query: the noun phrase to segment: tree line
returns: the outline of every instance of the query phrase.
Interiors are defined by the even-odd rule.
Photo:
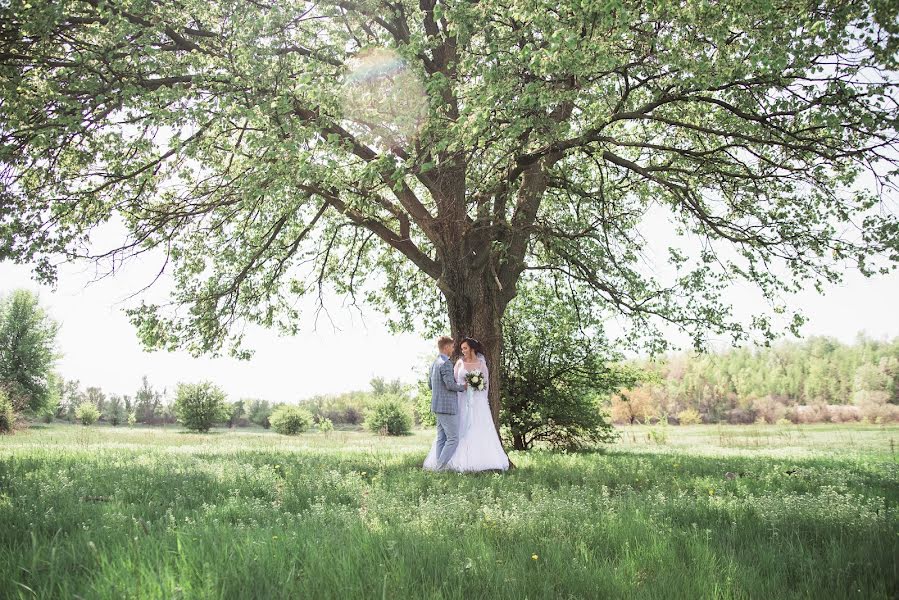
[[[611,407],[612,418],[618,423],[635,423],[668,419],[679,420],[678,415],[707,422],[750,423],[760,421],[774,423],[785,420],[795,423],[858,421],[867,420],[874,422],[899,421],[899,337],[889,341],[879,341],[860,334],[852,344],[845,344],[831,337],[815,337],[799,342],[786,342],[767,348],[739,348],[715,353],[670,355],[658,360],[633,361],[633,365],[648,373],[644,382],[613,397]]]

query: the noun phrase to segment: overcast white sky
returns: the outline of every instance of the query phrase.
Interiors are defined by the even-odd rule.
[[[320,318],[314,331],[311,322],[302,323],[302,334],[294,338],[281,338],[274,332],[261,330],[248,336],[248,345],[257,352],[249,362],[226,358],[193,358],[186,353],[144,352],[122,308],[136,304],[124,300],[151,281],[160,263],[150,259],[131,263],[115,275],[90,284],[95,274],[91,266],[67,264],[60,267],[57,290],[39,286],[32,280],[30,266],[0,262],[0,295],[18,287],[37,291],[43,304],[60,323],[58,371],[67,379],[78,379],[83,387],[98,386],[108,393],[133,394],[145,374],[155,387],[172,390],[178,381],[212,380],[223,388],[231,399],[255,397],[278,401],[294,401],[318,394],[367,389],[371,377],[398,378],[411,383],[421,377],[433,355],[433,341],[414,335],[393,335],[388,332],[382,316],[370,310],[362,319],[359,314],[336,306],[329,312],[340,329],[336,331],[327,317]],[[803,308],[809,320],[803,331],[803,336],[826,335],[851,343],[860,330],[877,339],[899,337],[899,275],[895,274],[870,280],[850,271],[842,285],[829,287],[823,297],[812,291],[801,293],[792,300]],[[765,307],[750,289],[732,290],[724,299],[735,306],[735,313],[745,319]],[[661,214],[649,215],[644,232],[651,246],[665,247],[672,228]],[[144,296],[158,300],[165,298],[165,281]],[[101,233],[108,245],[119,242],[109,231]]]

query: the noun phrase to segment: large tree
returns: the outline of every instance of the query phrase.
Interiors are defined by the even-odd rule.
[[[38,275],[52,280],[54,256],[107,258],[116,269],[123,258],[157,249],[176,283],[170,305],[141,305],[131,315],[147,347],[239,352],[247,323],[297,328],[296,296],[336,291],[391,311],[400,326],[449,323],[453,336],[472,335],[483,341],[497,382],[503,315],[524,272],[557,273],[585,285],[583,308],[624,314],[653,349],[662,347],[657,324],[671,322],[701,340],[704,332],[771,334],[768,314],[741,325],[719,298],[721,286],[741,279],[757,286],[780,313],[779,292],[837,279],[849,263],[869,273],[897,257],[897,215],[884,201],[896,162],[896,99],[897,4],[885,1],[762,0],[757,2],[548,2],[541,0],[326,0],[316,3],[293,0],[60,0],[52,3],[9,0],[0,7],[0,160],[2,164],[0,256],[36,263]],[[666,214],[673,231],[696,243],[696,252],[673,246],[669,258],[678,273],[666,279],[648,269],[641,228],[650,209]],[[126,244],[107,253],[89,251],[88,233],[111,217],[122,220],[131,236]],[[500,402],[495,385],[490,397],[495,420]],[[871,185],[856,186],[862,173],[871,173]]]
[[[0,298],[0,387],[11,401],[16,412],[28,409],[37,414],[47,407],[55,395],[53,388],[55,377],[52,370],[58,357],[56,350],[56,340],[58,325],[40,305],[38,296],[29,290],[20,289]]]

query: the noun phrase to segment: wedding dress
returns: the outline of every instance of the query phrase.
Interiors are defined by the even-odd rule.
[[[447,470],[462,472],[493,470],[508,470],[509,460],[503,449],[493,422],[488,400],[489,374],[484,356],[478,353],[479,365],[471,369],[481,371],[485,379],[484,390],[479,391],[469,387],[466,391],[458,392],[459,404],[459,442],[455,452],[446,466]],[[465,383],[468,371],[462,359],[458,359],[454,369],[455,378],[458,384]],[[430,470],[437,470],[437,447],[436,439],[425,461],[424,468]]]

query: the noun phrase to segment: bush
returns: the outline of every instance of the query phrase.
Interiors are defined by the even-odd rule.
[[[365,423],[366,428],[373,432],[388,435],[404,435],[410,433],[412,422],[412,418],[406,402],[398,396],[383,396],[370,407]]]
[[[500,358],[502,367],[490,382],[490,386],[500,385],[502,398],[500,420],[507,441],[515,450],[528,450],[536,444],[544,444],[556,449],[578,450],[613,441],[618,435],[602,408],[619,389],[637,386],[641,376],[636,369],[613,364],[602,336],[596,336],[603,326],[590,311],[577,311],[571,298],[564,296],[561,288],[536,280],[520,283],[514,302],[510,304],[503,321],[504,342]]]
[[[0,388],[0,433],[12,433],[15,421],[15,414],[12,403],[5,392]]]
[[[782,418],[778,420],[776,424],[780,426],[788,426],[793,424],[793,422],[786,418]]]
[[[780,402],[768,394],[767,396],[752,399],[751,404],[752,410],[755,415],[755,422],[758,424],[771,423],[775,423],[786,415],[786,407]],[[761,418],[761,423],[758,422]]]
[[[694,425],[702,423],[702,418],[699,412],[691,408],[678,412],[678,421],[680,425]]]
[[[94,423],[98,420],[100,413],[96,406],[91,401],[84,401],[79,404],[75,411],[75,415],[76,419],[80,420],[83,425],[90,425]]]
[[[127,423],[129,427],[133,427],[135,425],[136,421],[137,420],[135,410],[134,412],[133,410],[128,413],[127,418]]]
[[[203,382],[195,384],[178,383],[174,408],[178,420],[188,429],[201,432],[207,432],[214,423],[222,421],[228,417],[227,407],[225,401],[225,393],[219,388],[210,382]]]
[[[269,418],[271,425],[277,433],[288,435],[295,435],[307,431],[311,425],[313,420],[312,415],[308,410],[296,406],[288,405],[279,405],[271,414]]]
[[[423,381],[418,383],[418,388],[413,409],[417,421],[420,425],[432,427],[436,426],[436,416],[431,410],[432,394],[427,382]]]
[[[317,425],[319,432],[323,433],[328,434],[334,430],[334,426],[332,421],[327,418],[323,418],[319,420]]]

